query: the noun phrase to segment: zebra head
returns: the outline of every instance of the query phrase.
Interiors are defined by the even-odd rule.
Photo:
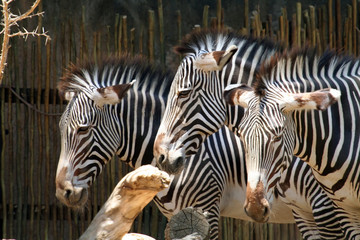
[[[289,91],[290,87],[275,81],[270,81],[267,77],[274,79],[281,76],[279,70],[278,75],[274,70],[270,76],[263,76],[252,88],[245,85],[231,85],[226,88],[224,92],[224,96],[227,102],[231,105],[238,105],[244,108],[245,112],[239,127],[238,134],[243,141],[246,154],[246,165],[248,174],[247,193],[246,199],[244,207],[248,215],[258,222],[265,222],[270,214],[271,202],[274,196],[274,187],[279,179],[282,171],[292,159],[295,145],[296,132],[296,125],[291,115],[302,110],[324,110],[339,99],[340,95],[339,91],[332,89],[325,89],[312,92],[301,93]]]
[[[223,126],[226,116],[225,103],[222,99],[222,87],[217,85],[221,83],[218,79],[219,72],[230,60],[237,50],[237,47],[232,45],[224,51],[215,51],[207,52],[201,51],[196,54],[192,54],[184,58],[181,63],[174,78],[168,98],[167,105],[154,145],[154,155],[160,168],[170,173],[175,174],[182,170],[184,163],[184,158],[196,153],[200,146],[208,136],[217,131]],[[222,105],[220,109],[215,107],[218,111],[215,113],[210,105]]]
[[[61,82],[59,86],[60,91],[68,102],[66,109],[61,117],[59,125],[61,134],[61,151],[56,176],[56,196],[61,202],[70,207],[80,208],[86,203],[88,195],[87,189],[101,172],[103,167],[111,158],[115,154],[119,141],[117,131],[117,127],[109,121],[103,121],[109,118],[110,113],[115,111],[115,106],[122,99],[133,83],[119,84],[106,87],[100,87],[91,85],[84,79],[89,79],[95,76],[84,70],[73,71],[67,80]],[[106,71],[104,71],[102,77],[106,76]],[[109,79],[112,74],[108,73]]]

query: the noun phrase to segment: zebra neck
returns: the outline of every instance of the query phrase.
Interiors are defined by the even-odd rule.
[[[140,166],[153,163],[153,146],[157,131],[160,125],[161,116],[162,116],[165,108],[166,98],[162,96],[157,96],[148,92],[132,91],[127,98],[123,100],[118,109],[118,113],[120,116],[119,129],[121,137],[121,142],[117,151],[117,154],[120,160],[127,162],[132,167],[136,168]]]

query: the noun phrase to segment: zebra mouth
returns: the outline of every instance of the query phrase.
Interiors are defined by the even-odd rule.
[[[88,192],[87,188],[78,188],[74,187],[73,189],[67,189],[60,192],[57,191],[56,195],[59,200],[68,207],[76,209],[79,209],[85,206],[86,203],[88,198]]]
[[[164,159],[160,159],[160,161],[158,161],[158,165],[160,169],[168,173],[168,174],[177,175],[181,173],[184,168],[184,164],[185,160],[184,157],[179,157],[172,161],[171,160],[170,162],[168,158]]]

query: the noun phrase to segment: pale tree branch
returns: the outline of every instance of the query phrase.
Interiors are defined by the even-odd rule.
[[[2,22],[3,29],[0,32],[0,34],[3,34],[3,40],[1,49],[0,62],[0,85],[2,84],[4,72],[6,65],[7,61],[8,51],[10,47],[9,42],[11,37],[15,37],[18,36],[22,37],[26,40],[29,35],[33,36],[44,37],[46,38],[46,44],[51,39],[47,33],[43,28],[42,32],[38,32],[38,28],[32,31],[28,31],[24,28],[14,33],[11,32],[11,26],[18,26],[19,21],[37,16],[43,17],[43,12],[37,13],[33,13],[36,8],[39,4],[41,0],[36,0],[28,11],[20,15],[16,15],[12,13],[9,8],[9,4],[14,0],[2,0],[2,8],[1,12],[3,17]]]
[[[18,22],[24,19],[29,17],[34,11],[39,4],[41,0],[36,0],[31,7],[27,12],[19,16],[18,16],[14,19],[12,21]]]

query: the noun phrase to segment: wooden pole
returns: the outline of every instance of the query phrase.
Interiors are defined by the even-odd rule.
[[[203,25],[203,29],[207,29],[208,27],[208,19],[209,5],[205,5],[203,11],[203,17],[202,21]]]
[[[336,45],[337,49],[341,49],[342,47],[342,36],[341,19],[341,0],[336,0],[336,5],[335,9],[336,15],[335,14],[336,20]]]
[[[121,239],[130,229],[135,218],[160,190],[167,188],[170,182],[170,178],[168,174],[150,165],[146,165],[140,167],[129,173],[119,182],[106,202],[97,214],[86,231],[83,234],[80,238],[80,240],[103,239]]]
[[[353,20],[352,27],[352,34],[353,40],[352,38],[353,45],[352,43],[353,49],[353,53],[356,57],[358,54],[357,37],[357,33],[358,35],[356,28],[357,30],[357,0],[353,0],[352,3],[352,11],[353,9],[352,16],[352,22]]]
[[[247,35],[248,33],[249,35],[249,26],[250,28],[249,23],[249,0],[244,0],[244,27]]]
[[[334,38],[333,27],[333,17],[332,19],[333,13],[333,4],[332,0],[328,0],[328,29],[329,47],[331,48],[335,48],[333,40]]]
[[[149,58],[151,62],[154,62],[155,58],[154,49],[154,33],[155,29],[154,25],[155,20],[154,11],[152,10],[148,10],[148,12],[149,32],[148,36],[149,36],[148,40],[148,44]]]
[[[164,65],[165,67],[165,53],[164,36],[164,26],[163,11],[163,7],[162,0],[158,0],[158,7],[159,25],[159,31],[160,49],[160,61],[163,67]]]

